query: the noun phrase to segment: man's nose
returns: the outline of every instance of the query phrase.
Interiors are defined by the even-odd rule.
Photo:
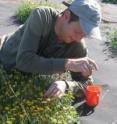
[[[84,37],[80,35],[81,36],[77,36],[75,40],[77,41],[82,39]]]
[[[85,37],[84,33],[79,34],[81,35],[76,35],[79,37],[76,37],[80,40]]]

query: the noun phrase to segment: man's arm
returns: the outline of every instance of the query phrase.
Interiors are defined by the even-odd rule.
[[[26,25],[25,23],[25,28],[23,36],[19,47],[16,59],[16,68],[17,68],[22,71],[32,73],[48,74],[55,73],[63,72],[65,71],[64,62],[65,64],[65,59],[61,59],[45,58],[37,54],[38,48],[40,44],[40,38],[42,34],[42,32],[46,29],[43,29],[48,27],[44,27],[46,23],[45,19],[49,19],[45,17],[47,16],[45,10],[41,9],[36,9],[34,10],[33,10],[28,19]]]
[[[47,98],[48,97],[57,96],[55,97],[60,96],[64,93],[65,93],[66,89],[68,89],[72,91],[75,96],[79,96],[79,93],[83,93],[83,91],[86,86],[86,85],[91,84],[92,84],[93,81],[91,76],[92,70],[93,69],[97,69],[97,66],[95,62],[91,59],[85,56],[87,56],[87,51],[85,47],[84,48],[82,44],[80,45],[81,44],[79,44],[77,48],[75,47],[77,50],[73,49],[75,50],[73,52],[69,52],[70,53],[72,53],[71,57],[68,57],[73,59],[67,59],[66,62],[65,66],[66,70],[70,71],[71,73],[72,79],[71,81],[63,79],[62,81],[62,79],[58,81],[52,83],[52,84],[46,92],[44,96]],[[88,76],[83,76],[84,71],[83,71],[81,66],[84,66],[85,65],[89,66],[92,65],[90,69],[91,69],[89,74],[89,70],[88,73],[86,68],[86,74],[84,75],[88,74]],[[74,52],[75,55],[73,55],[73,53]],[[81,46],[79,48],[79,45]]]
[[[88,56],[88,51],[86,46],[85,41],[83,38],[82,40],[77,46],[77,48],[76,46],[74,50],[75,52],[74,53],[72,52],[74,55],[73,54],[74,57],[72,58],[80,58],[78,59]],[[81,81],[81,82],[86,80],[86,79],[82,74],[81,72],[76,72],[70,71],[72,79],[75,81]]]
[[[88,77],[82,76],[84,75],[80,72],[76,72],[70,71],[72,79],[72,81],[67,81],[68,85],[71,91],[72,90],[75,94],[80,88],[81,90],[82,85],[84,88],[85,85],[83,84],[88,83],[88,84],[93,83],[93,80],[92,75],[86,76]],[[88,56],[88,52],[86,51],[88,51],[85,44],[85,43],[84,39],[82,43],[80,46],[80,49],[78,46],[78,50],[77,48],[75,53],[76,53],[74,56],[74,58],[80,58],[78,59],[83,58]]]

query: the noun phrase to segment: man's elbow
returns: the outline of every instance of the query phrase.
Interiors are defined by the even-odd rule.
[[[16,68],[21,71],[26,72],[27,72],[27,61],[25,56],[18,56],[16,59]]]

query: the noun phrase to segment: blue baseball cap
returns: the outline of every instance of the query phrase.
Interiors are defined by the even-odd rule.
[[[100,6],[96,0],[74,0],[71,4],[67,3],[68,2],[63,1],[63,4],[67,6],[69,10],[70,10],[76,15],[79,17],[79,21],[82,29],[86,35],[88,37],[89,37],[101,40],[102,39],[101,36],[100,30],[99,26],[100,26],[102,14],[101,16],[101,10]]]

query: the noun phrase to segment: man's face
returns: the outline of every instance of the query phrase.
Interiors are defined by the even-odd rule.
[[[85,35],[85,34],[82,29],[80,25],[79,21],[73,21],[69,22],[70,18],[70,17],[69,13],[70,15],[69,11],[68,13],[65,13],[62,18],[64,19],[62,21],[64,22],[60,25],[59,30],[60,28],[59,38],[66,43],[78,42],[82,41],[81,40]]]
[[[61,28],[61,37],[65,43],[80,42],[81,40],[85,35],[85,34],[82,30],[78,21],[76,22],[69,22],[64,24]]]

